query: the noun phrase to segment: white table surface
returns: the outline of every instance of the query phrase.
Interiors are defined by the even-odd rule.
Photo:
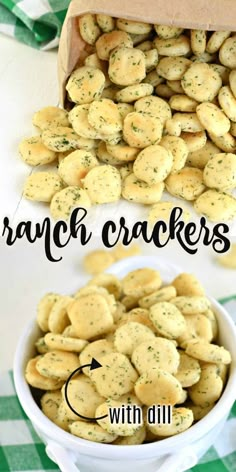
[[[36,51],[9,38],[0,35],[0,96],[1,100],[0,115],[0,202],[0,218],[7,215],[16,222],[25,219],[41,219],[48,215],[47,209],[41,205],[35,206],[28,202],[21,200],[21,189],[26,176],[32,170],[21,162],[17,154],[17,143],[25,136],[31,135],[34,131],[31,122],[32,113],[41,107],[51,104],[56,104],[58,95],[55,51],[45,52]],[[46,291],[54,291],[67,294],[72,292],[84,282],[86,275],[82,269],[81,260],[86,252],[102,245],[100,237],[94,237],[88,246],[81,247],[79,241],[73,240],[61,253],[64,259],[60,262],[52,263],[45,258],[42,241],[33,245],[21,240],[12,247],[7,247],[0,237],[0,298],[1,302],[0,321],[0,370],[5,370],[12,367],[14,352],[18,337],[27,321],[35,316],[37,302]],[[193,272],[201,279],[209,294],[217,298],[236,293],[236,271],[225,269],[215,263],[215,254],[208,248],[200,246],[197,254],[193,256],[189,255],[175,242],[160,250],[151,245],[144,245],[143,253],[164,258],[178,265],[186,272]],[[112,219],[114,207],[108,207],[104,210],[98,210],[103,221],[109,215]],[[123,206],[118,210],[121,215]],[[140,215],[136,212],[135,217]]]

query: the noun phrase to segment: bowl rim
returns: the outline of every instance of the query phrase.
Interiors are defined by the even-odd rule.
[[[40,409],[33,398],[30,388],[24,377],[24,370],[27,359],[27,353],[32,345],[31,338],[38,328],[35,318],[28,323],[19,339],[15,353],[14,360],[13,373],[15,386],[18,398],[25,412],[39,433],[42,432],[44,436],[49,440],[53,440],[60,443],[68,449],[92,456],[104,458],[111,458],[115,460],[139,458],[150,458],[172,452],[178,447],[188,444],[194,443],[203,437],[211,430],[228,414],[235,399],[236,383],[236,328],[232,319],[223,306],[219,304],[216,300],[208,296],[211,302],[217,317],[224,320],[227,324],[228,330],[228,337],[231,348],[232,362],[227,383],[221,397],[211,411],[203,418],[187,430],[177,435],[166,438],[162,440],[140,445],[131,445],[122,446],[92,442],[75,436],[70,433],[63,430],[47,418]],[[140,256],[129,258],[136,264],[142,263],[142,267],[151,261],[148,256]],[[112,266],[107,272],[117,274],[117,268],[123,268],[122,260]],[[128,257],[126,260],[126,266],[128,270],[133,270],[128,265]]]

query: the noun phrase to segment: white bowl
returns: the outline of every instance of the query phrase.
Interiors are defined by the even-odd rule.
[[[118,446],[107,444],[101,444],[81,439],[62,430],[53,423],[43,414],[33,398],[29,387],[24,378],[25,366],[30,357],[34,355],[34,343],[40,333],[35,321],[30,322],[19,340],[14,361],[14,378],[16,390],[21,404],[41,439],[46,445],[46,451],[50,458],[57,463],[62,472],[121,472],[143,472],[147,470],[151,472],[181,472],[195,465],[197,461],[213,443],[216,437],[222,429],[235,399],[236,383],[236,330],[233,322],[223,307],[213,299],[210,299],[218,321],[220,334],[219,341],[231,352],[232,358],[228,382],[220,399],[212,410],[201,420],[185,432],[163,440],[152,443],[134,446]],[[127,259],[113,265],[108,271],[121,277],[135,268],[150,267],[160,270],[163,280],[168,283],[182,270],[158,258],[141,256]]]

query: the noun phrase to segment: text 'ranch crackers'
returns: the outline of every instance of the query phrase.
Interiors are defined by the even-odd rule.
[[[102,14],[85,14],[77,19],[77,28],[86,45],[86,56],[83,62],[73,70],[66,84],[67,97],[65,110],[50,105],[33,114],[33,122],[39,133],[22,141],[19,146],[20,156],[28,166],[40,166],[40,171],[29,176],[24,184],[23,195],[29,200],[47,203],[54,219],[68,219],[72,210],[80,205],[86,209],[95,205],[117,202],[121,199],[149,206],[149,223],[154,223],[157,218],[168,218],[172,208],[170,202],[162,201],[164,190],[181,202],[187,201],[193,206],[196,212],[212,221],[228,221],[236,217],[236,200],[233,192],[236,186],[236,40],[235,33],[228,31],[209,32],[202,30],[193,30],[110,17]],[[49,164],[54,170],[46,171],[42,166]],[[186,211],[184,218],[189,218]]]
[[[114,275],[101,272],[93,277],[86,285],[70,296],[48,293],[39,301],[37,309],[37,320],[41,333],[35,344],[35,357],[29,360],[25,372],[26,380],[39,397],[42,411],[56,425],[78,437],[95,442],[119,445],[133,445],[151,442],[178,434],[186,430],[206,415],[220,398],[227,380],[228,368],[231,362],[231,353],[218,343],[218,323],[210,302],[200,281],[193,274],[181,273],[168,285],[163,282],[158,271],[147,267],[131,271],[121,280]],[[127,420],[112,424],[107,415],[110,408],[122,408],[134,405],[142,410],[142,419],[139,424]],[[149,424],[147,411],[154,405],[172,405],[172,424]],[[86,267],[95,275],[93,260],[99,262],[99,251],[86,258]],[[90,370],[92,358],[101,364],[99,368]],[[116,254],[109,252],[113,258],[125,257],[119,247]],[[69,407],[68,398],[73,410]],[[71,379],[66,383],[72,373]],[[73,375],[81,367],[80,371]]]

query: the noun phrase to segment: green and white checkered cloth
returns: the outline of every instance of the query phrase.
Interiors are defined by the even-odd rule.
[[[70,0],[0,0],[0,32],[16,38],[18,40],[32,47],[44,50],[56,47],[58,45],[61,29],[67,10]]]
[[[50,472],[59,471],[58,466],[49,459],[46,454],[44,445],[39,438],[34,430],[30,421],[25,414],[19,403],[14,387],[12,372],[7,372],[0,380],[0,472],[42,472],[46,471]],[[236,402],[235,402],[224,428],[224,433],[207,452],[195,467],[189,470],[189,472],[236,472]],[[222,300],[221,301],[227,308],[236,323],[236,295]]]

